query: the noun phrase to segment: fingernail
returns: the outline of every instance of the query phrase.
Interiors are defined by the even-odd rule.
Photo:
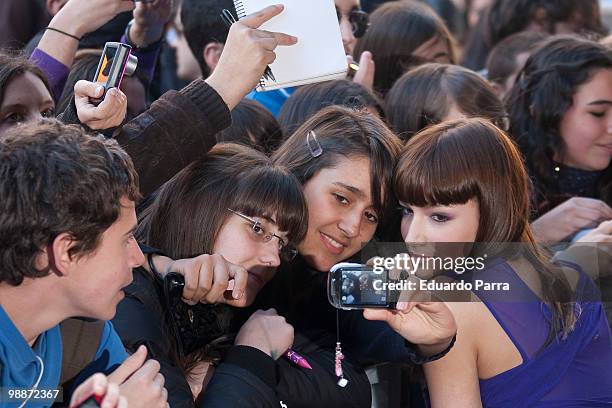
[[[408,303],[406,302],[398,302],[396,306],[396,309],[399,310],[406,310],[408,306]]]
[[[96,95],[100,96],[101,95],[102,95],[104,90],[103,86],[99,85],[97,86],[96,87]]]
[[[105,394],[105,390],[102,384],[97,384],[94,388],[94,392],[93,390],[94,395],[98,396],[102,396]]]
[[[233,291],[233,295],[234,299],[239,299],[243,296],[243,292],[242,290],[238,290],[234,292]]]
[[[276,5],[275,6],[275,7],[281,10],[284,9],[284,5],[282,4],[278,4]]]

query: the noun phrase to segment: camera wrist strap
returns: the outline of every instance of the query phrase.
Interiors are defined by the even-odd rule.
[[[341,345],[340,336],[339,313],[339,309],[336,309],[336,329],[337,339],[335,351],[335,373],[338,378],[337,386],[344,387],[348,384],[348,380],[344,377],[343,373],[342,364],[342,359],[344,359],[344,356],[342,352]]]

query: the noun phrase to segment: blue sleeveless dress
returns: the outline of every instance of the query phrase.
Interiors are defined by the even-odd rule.
[[[511,298],[521,301],[503,301],[494,291],[474,290],[492,314],[521,354],[523,361],[521,365],[488,379],[480,380],[481,399],[484,407],[519,407],[564,408],[583,407],[587,408],[612,407],[612,336],[601,304],[597,299],[597,289],[591,279],[576,265],[564,262],[562,266],[570,267],[577,270],[580,276],[576,290],[578,295],[577,307],[580,312],[575,328],[566,339],[557,338],[544,349],[542,347],[547,339],[551,314],[550,310],[505,261],[493,262],[489,268],[463,277],[469,280],[475,278],[490,282],[509,282]]]

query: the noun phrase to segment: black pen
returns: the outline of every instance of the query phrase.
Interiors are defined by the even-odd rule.
[[[229,29],[233,23],[237,22],[236,18],[234,16],[229,10],[225,9],[223,9],[221,15],[221,17],[224,22]],[[264,72],[263,78],[276,82],[276,80],[272,72],[271,67],[267,66]]]

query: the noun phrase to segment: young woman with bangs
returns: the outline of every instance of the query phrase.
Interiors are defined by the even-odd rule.
[[[424,365],[432,407],[471,407],[484,406],[507,407],[536,407],[603,406],[612,399],[612,339],[601,304],[593,297],[594,283],[574,263],[552,264],[549,257],[535,242],[529,224],[530,197],[528,176],[517,148],[502,131],[484,119],[462,119],[433,126],[411,138],[402,151],[395,174],[395,191],[403,209],[401,230],[408,247],[425,243],[468,243],[472,245],[470,256],[488,255],[485,268],[455,276],[462,281],[507,282],[511,290],[505,293],[472,289],[473,302],[447,302],[457,321],[459,335],[455,346],[444,358]],[[407,316],[377,311],[377,318],[389,318],[398,327]]]
[[[326,291],[327,273],[334,264],[349,260],[361,261],[360,250],[377,235],[378,239],[393,236],[396,229],[393,222],[395,205],[391,185],[394,166],[400,150],[400,141],[386,126],[379,117],[364,109],[359,111],[337,106],[322,109],[299,127],[272,156],[274,163],[288,169],[301,182],[308,209],[308,228],[305,236],[297,245],[298,255],[293,262],[282,264],[279,272],[262,294],[261,304],[277,307],[297,329],[306,331],[321,344],[336,346],[338,326],[344,350],[362,361],[386,361],[419,363],[440,357],[450,346],[455,333],[455,323],[449,310],[440,302],[427,313],[415,309],[414,324],[400,331],[401,337],[384,323],[364,320],[361,313],[335,311],[328,301]],[[407,346],[405,339],[415,344]]]
[[[356,368],[351,363],[354,357],[361,362],[388,361],[419,364],[439,358],[450,349],[456,331],[455,322],[449,309],[442,303],[432,304],[428,310],[413,309],[414,323],[396,333],[384,322],[364,320],[362,314],[335,310],[328,302],[326,294],[327,271],[337,263],[349,260],[360,260],[360,251],[375,235],[384,236],[397,227],[392,225],[394,202],[391,186],[394,166],[400,150],[400,141],[384,124],[380,118],[368,112],[335,106],[326,108],[317,113],[295,131],[271,157],[275,165],[286,169],[296,177],[301,185],[308,212],[301,225],[308,228],[296,244],[298,255],[291,262],[282,262],[279,270],[258,296],[254,306],[261,308],[274,307],[300,332],[323,350],[333,350],[337,344],[338,326],[344,358],[342,364],[348,384],[342,393],[349,392],[354,403],[370,405],[369,386],[362,387],[351,373]],[[188,296],[196,302],[210,289],[198,282],[197,272],[177,270],[193,281],[200,292],[198,296]],[[321,387],[318,393],[328,406],[343,406],[332,402],[338,392]],[[334,357],[325,366],[325,378],[334,377]],[[303,403],[313,405],[312,397],[304,399]]]

